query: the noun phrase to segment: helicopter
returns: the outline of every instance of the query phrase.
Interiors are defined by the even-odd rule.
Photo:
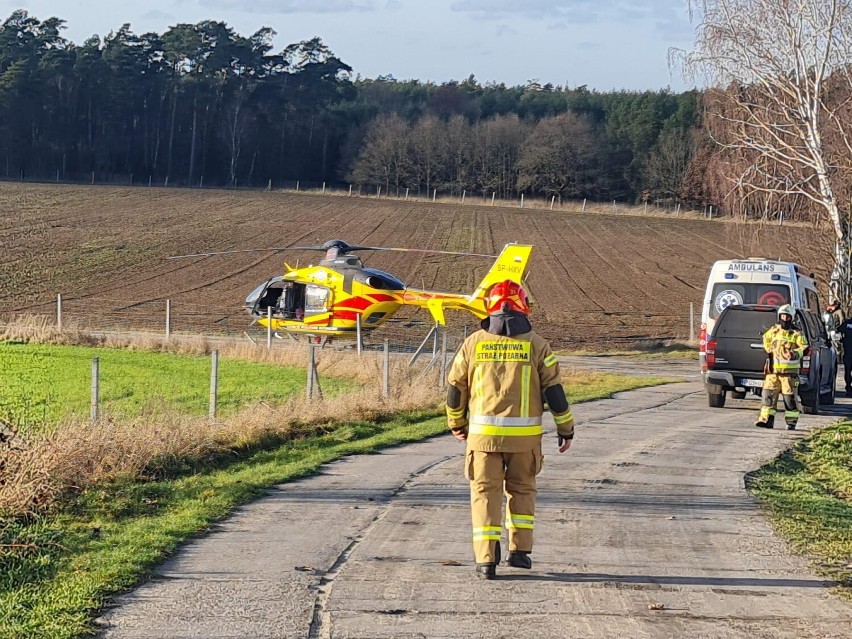
[[[485,296],[489,288],[498,282],[509,279],[520,284],[525,278],[532,246],[512,243],[505,245],[499,255],[432,250],[351,245],[342,240],[330,240],[321,245],[199,253],[176,257],[197,257],[254,251],[313,250],[326,252],[317,265],[295,268],[285,263],[285,274],[274,276],[257,286],[245,299],[244,307],[259,325],[294,336],[305,335],[322,343],[333,338],[356,338],[383,325],[403,306],[426,308],[437,324],[445,324],[445,310],[466,310],[480,319],[486,317]],[[412,288],[393,275],[364,265],[357,251],[388,251],[417,252],[497,258],[474,291],[468,295]]]

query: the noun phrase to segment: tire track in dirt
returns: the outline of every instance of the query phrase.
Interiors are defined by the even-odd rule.
[[[563,250],[554,251],[550,233],[543,233],[538,219],[532,219],[533,226],[544,241],[552,258],[547,260],[549,265],[555,263],[561,267],[561,271],[557,275],[552,267],[549,268],[554,275],[554,281],[559,281],[560,276],[568,279],[579,292],[581,296],[587,300],[591,306],[599,311],[603,311],[604,307],[589,295],[583,287],[572,274],[571,270],[567,268],[562,259]],[[579,309],[572,309],[573,312]]]
[[[191,293],[211,287],[228,280],[242,275],[269,260],[272,256],[266,255],[253,260],[248,264],[230,270],[216,278],[205,280],[199,285],[177,290],[173,293],[178,295]],[[139,300],[136,304],[121,308],[131,308],[138,305],[155,301],[161,300],[162,296],[152,298]],[[315,229],[311,229],[294,239],[291,244],[296,243],[308,237]],[[202,262],[198,262],[188,266],[197,266],[210,258],[202,258]],[[152,280],[162,276],[156,276],[148,279]],[[173,273],[181,269],[174,269]]]
[[[588,231],[584,224],[584,218],[577,218],[577,224],[566,225],[565,229],[570,229],[578,238],[581,244],[587,247],[598,256],[599,260],[609,267],[609,281],[616,282],[624,280],[626,273],[632,268],[632,261],[626,258],[622,259],[624,249],[623,242],[613,241],[611,245],[614,254],[612,259],[597,249],[596,244],[600,242],[602,234],[608,234],[609,221],[607,220],[600,224],[601,232],[597,234],[581,233],[578,228]],[[618,300],[617,308],[633,308],[637,301],[635,297],[628,299],[622,296],[620,292],[609,286],[608,281],[602,274],[605,270],[588,267],[591,274],[601,282],[605,287],[611,291],[612,296],[607,296],[607,300]],[[638,295],[653,300],[645,291],[645,286],[632,286],[631,295]],[[623,261],[628,268],[618,266],[614,261]]]
[[[158,257],[214,249],[316,244],[334,238],[371,245],[458,250],[475,244],[476,252],[496,253],[508,242],[534,244],[529,285],[537,303],[536,327],[557,341],[593,342],[603,337],[614,344],[687,334],[687,301],[697,301],[713,259],[740,255],[759,233],[760,242],[786,248],[793,238],[806,249],[822,250],[814,235],[792,227],[740,228],[724,222],[561,213],[474,203],[466,205],[299,194],[104,187],[10,186],[0,198],[9,204],[0,215],[0,239],[20,228],[22,236],[4,249],[0,314],[34,311],[50,315],[60,291],[74,320],[108,323],[118,320],[129,327],[141,317],[151,324],[162,324],[160,301],[168,298],[188,316],[184,320],[213,327],[241,314],[244,295],[261,281],[281,272],[280,254],[230,256],[219,262],[201,259],[173,265]],[[413,285],[467,294],[489,268],[492,261],[379,252],[363,256],[368,266],[380,268]],[[288,263],[315,263],[316,253],[285,254]],[[136,304],[124,317],[114,309]],[[629,290],[633,311],[622,309]]]

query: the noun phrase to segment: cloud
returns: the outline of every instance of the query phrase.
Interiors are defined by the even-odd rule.
[[[602,49],[603,47],[602,43],[594,41],[582,41],[576,43],[576,47],[581,50],[591,50]]]
[[[177,18],[171,14],[158,10],[154,9],[147,12],[141,15],[140,18],[144,20],[154,21],[161,22],[176,22]]]
[[[497,37],[507,37],[514,36],[518,35],[518,31],[510,25],[502,24],[497,27],[496,32]]]
[[[525,17],[536,19],[554,19],[573,24],[585,24],[605,20],[621,23],[629,23],[645,19],[661,18],[670,16],[672,11],[678,8],[685,11],[681,0],[486,0],[455,0],[451,5],[451,11],[474,14],[478,19],[503,18],[508,16]]]
[[[358,12],[371,12],[377,10],[377,0],[199,0],[199,4],[206,7],[228,9],[253,13],[286,14],[305,13],[324,14]],[[394,3],[393,0],[387,4],[392,7]]]

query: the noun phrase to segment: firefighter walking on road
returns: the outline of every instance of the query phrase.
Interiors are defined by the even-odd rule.
[[[574,423],[569,403],[561,383],[560,367],[546,340],[534,332],[528,319],[529,305],[526,293],[519,284],[508,280],[492,286],[485,300],[489,318],[482,320],[482,329],[467,337],[455,358],[448,376],[447,413],[449,426],[455,438],[466,442],[464,473],[470,482],[473,543],[477,575],[484,579],[494,579],[501,556],[503,493],[507,496],[505,523],[508,533],[508,566],[530,569],[535,521],[536,477],[542,466],[542,416],[545,403],[552,414],[557,427],[559,453],[567,452],[573,439]]]
[[[792,325],[795,312],[791,305],[783,305],[777,310],[778,323],[769,328],[763,335],[763,346],[768,355],[763,386],[761,411],[755,426],[773,429],[779,390],[783,398],[787,429],[792,430],[796,428],[800,412],[797,391],[801,362],[808,344],[803,334]]]

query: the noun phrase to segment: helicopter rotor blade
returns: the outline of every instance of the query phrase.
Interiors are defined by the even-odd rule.
[[[406,252],[414,252],[463,256],[482,257],[493,258],[499,257],[497,255],[468,252],[449,251],[428,249],[405,248],[389,247],[350,246],[348,250],[372,250],[383,251]]]
[[[168,259],[176,259],[225,255],[244,253],[267,252],[294,251],[300,250],[327,251],[331,248],[337,248],[342,255],[354,251],[362,251],[366,250],[379,251],[408,252],[476,257],[494,258],[498,255],[469,252],[447,251],[443,250],[410,248],[363,246],[342,243],[337,246],[322,245],[318,246],[296,246],[233,250],[195,253],[169,257]]]
[[[292,247],[275,247],[271,248],[250,249],[236,250],[232,250],[213,252],[195,253],[169,257],[166,259],[177,259],[197,257],[204,257],[242,253],[265,252],[278,252],[290,249]]]

